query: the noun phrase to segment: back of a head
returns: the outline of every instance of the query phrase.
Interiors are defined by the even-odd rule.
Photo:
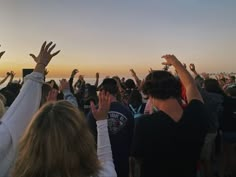
[[[59,101],[57,102],[50,102],[41,107],[39,111],[36,113],[24,134],[20,142],[18,155],[15,166],[14,165],[12,176],[15,177],[21,176],[22,177],[40,176],[44,177],[46,176],[55,177],[74,177],[79,176],[83,177],[96,176],[99,170],[99,164],[96,153],[95,142],[93,137],[88,128],[82,113],[70,103],[66,101]]]
[[[224,95],[224,93],[219,84],[217,80],[216,79],[208,78],[210,79],[206,79],[204,82],[204,87],[206,91],[219,94]]]
[[[165,100],[171,98],[176,98],[176,99],[180,98],[181,94],[181,84],[179,80],[175,78],[172,74],[167,71],[159,70],[155,70],[157,71],[153,71],[146,76],[144,83],[142,87],[143,93],[148,96],[151,96],[157,99]]]
[[[143,103],[142,100],[142,96],[140,92],[136,89],[134,89],[130,94],[130,95],[128,99],[128,104],[130,104],[134,107],[138,107],[139,106]]]
[[[135,82],[131,79],[127,79],[125,82],[125,85],[126,89],[131,89],[129,90],[134,89],[136,88],[136,86]]]
[[[118,92],[119,91],[118,88],[117,84],[115,79],[111,78],[105,78],[102,83],[101,86],[100,90],[104,90],[104,91],[109,93],[113,95],[116,95]]]

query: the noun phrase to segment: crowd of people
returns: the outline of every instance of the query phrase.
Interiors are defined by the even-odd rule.
[[[15,73],[11,71],[6,74],[0,85],[4,83],[10,77],[8,84],[0,90],[0,177],[129,177],[236,177],[236,83],[234,75],[220,74],[214,77],[206,73],[202,74],[198,73],[194,64],[190,64],[189,68],[173,55],[162,55],[164,68],[160,70],[150,70],[145,79],[141,80],[133,69],[130,69],[131,78],[122,78],[115,76],[105,78],[99,85],[99,73],[96,73],[96,80],[94,84],[87,83],[83,75],[79,75],[77,80],[78,69],[74,69],[68,79],[61,79],[59,84],[52,80],[47,81],[47,72],[46,68],[54,57],[59,54],[60,50],[53,52],[57,44],[44,42],[38,55],[30,54],[36,63],[33,72],[25,77],[23,81],[13,81]],[[168,71],[170,67],[174,67],[175,73]],[[3,58],[5,52],[0,52],[0,58]]]

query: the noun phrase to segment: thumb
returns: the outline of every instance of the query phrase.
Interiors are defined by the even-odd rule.
[[[28,54],[36,61],[37,60],[36,56],[33,54]]]

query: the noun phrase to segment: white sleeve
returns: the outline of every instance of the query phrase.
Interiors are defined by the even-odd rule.
[[[101,120],[96,122],[97,126],[97,152],[98,158],[102,165],[102,168],[100,172],[99,173],[99,177],[117,177],[117,176],[114,165],[112,155],[112,153],[110,141],[108,133],[108,128],[107,119],[105,120]]]
[[[19,140],[34,114],[38,110],[40,103],[42,91],[43,74],[34,72],[25,77],[25,82],[22,87],[19,94],[15,100],[4,115],[0,123],[0,172],[1,170],[0,177],[5,176],[13,162],[15,157],[17,144],[18,144]]]

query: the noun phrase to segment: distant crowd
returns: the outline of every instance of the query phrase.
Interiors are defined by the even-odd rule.
[[[191,62],[188,67],[170,53],[162,56],[164,66],[162,70],[149,70],[144,80],[140,79],[134,70],[130,69],[130,78],[115,76],[106,78],[99,82],[99,72],[96,73],[96,80],[94,84],[88,83],[78,69],[73,69],[68,78],[62,78],[58,84],[55,80],[47,80],[47,67],[53,57],[59,54],[60,50],[53,52],[57,44],[44,42],[41,47],[38,55],[30,54],[35,62],[35,67],[32,73],[28,74],[23,80],[14,80],[15,73],[11,71],[6,73],[0,83],[0,177],[128,177],[236,177],[236,83],[235,74],[223,74],[211,75],[207,73],[198,73],[196,66]],[[5,61],[4,52],[0,52],[0,59]],[[174,68],[175,73],[169,71],[170,66]],[[8,82],[5,87],[1,87],[4,82]]]

